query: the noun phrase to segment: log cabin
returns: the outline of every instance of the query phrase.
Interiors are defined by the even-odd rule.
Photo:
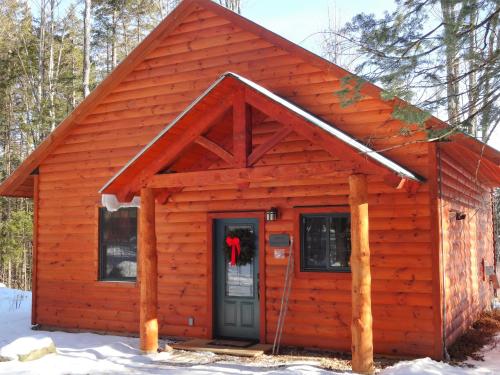
[[[500,152],[464,134],[454,133],[445,139],[429,140],[429,130],[449,127],[433,116],[422,126],[404,123],[391,116],[396,107],[410,105],[399,99],[382,100],[380,88],[365,81],[355,102],[345,106],[340,95],[349,72],[209,0],[184,0],[32,153],[0,186],[0,196],[32,198],[34,203],[32,324],[43,327],[140,335],[143,351],[156,351],[159,335],[201,338],[231,337],[272,343],[276,336],[286,275],[291,278],[281,344],[353,352],[353,369],[370,373],[372,354],[442,358],[448,348],[492,302],[496,277],[491,190],[500,185]]]

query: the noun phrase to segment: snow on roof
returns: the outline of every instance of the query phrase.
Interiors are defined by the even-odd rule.
[[[230,77],[234,78],[291,111],[298,115],[311,124],[318,127],[347,144],[361,153],[374,160],[392,171],[402,177],[420,182],[424,182],[422,178],[372,149],[366,146],[338,129],[315,116],[307,112],[303,109],[250,80],[242,76],[232,72],[227,72],[222,75],[213,83],[197,98],[188,106],[171,122],[148,144],[117,173],[103,186],[99,192],[102,193],[126,170],[144,154],[154,144],[160,139],[203,99],[208,95],[225,79]]]

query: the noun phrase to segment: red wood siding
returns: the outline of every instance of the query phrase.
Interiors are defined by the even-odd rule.
[[[161,334],[185,336],[204,336],[208,335],[207,262],[207,213],[215,211],[264,210],[272,206],[280,207],[281,220],[265,225],[266,240],[271,233],[294,232],[293,206],[348,205],[348,178],[338,178],[322,181],[312,178],[308,180],[285,180],[266,183],[255,183],[244,189],[233,186],[219,186],[185,190],[172,196],[166,205],[157,207],[157,230],[159,261],[159,306]],[[55,199],[54,190],[56,182],[44,178],[51,175],[41,173],[41,194],[46,196],[40,208],[40,220],[46,220],[40,231],[40,245],[48,254],[40,255],[39,288],[39,323],[51,325],[132,332],[137,331],[137,289],[119,284],[96,282],[97,262],[97,211],[98,197],[95,193],[97,182],[86,179],[68,189],[57,189],[60,195]],[[375,350],[382,353],[426,355],[433,350],[432,296],[428,195],[426,185],[414,196],[394,190],[376,176],[370,179],[370,228],[373,274],[373,299]],[[303,277],[295,279],[283,339],[284,344],[320,347],[348,351],[350,347],[350,274],[337,274],[323,279]],[[259,161],[259,165],[288,164],[332,160],[328,154],[295,134],[291,134]],[[275,260],[266,241],[266,340],[272,341],[277,320],[285,265],[284,260]],[[276,125],[267,121],[253,131],[254,148],[272,135]],[[186,320],[190,316],[195,317],[195,327],[189,327]],[[88,198],[82,197],[84,188],[88,189]],[[68,235],[61,235],[61,230],[66,230]]]
[[[474,171],[467,170],[460,166],[460,160],[455,160],[443,150],[440,150],[440,165],[444,264],[444,284],[446,339],[448,347],[474,322],[480,312],[489,307],[493,296],[493,290],[488,280],[483,278],[482,261],[491,266],[494,265],[493,235],[491,191],[476,181]],[[457,221],[450,210],[465,213],[467,217],[463,220]]]

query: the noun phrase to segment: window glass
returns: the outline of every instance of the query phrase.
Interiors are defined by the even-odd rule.
[[[303,233],[304,239],[304,247],[303,251],[304,255],[304,268],[311,269],[324,269],[327,265],[328,232],[328,221],[326,217],[315,216],[311,217],[306,216],[304,219]]]
[[[100,260],[100,279],[102,280],[131,281],[135,280],[137,273],[137,208],[122,208],[115,212],[110,212],[105,208],[100,208]]]
[[[350,255],[351,251],[350,240],[350,219],[349,214],[306,214],[301,216],[301,271],[350,271]]]
[[[253,278],[254,270],[254,266],[253,262],[243,265],[231,266],[229,260],[226,261],[226,296],[231,297],[254,297],[254,276]],[[237,229],[249,229],[254,233],[254,229],[253,225],[228,225],[225,229],[225,236],[231,231]]]

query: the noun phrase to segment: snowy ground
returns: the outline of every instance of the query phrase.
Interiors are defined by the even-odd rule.
[[[105,374],[164,374],[168,373],[201,375],[202,374],[296,374],[347,374],[351,372],[330,372],[319,367],[319,363],[314,361],[289,363],[285,366],[273,362],[271,357],[250,364],[233,361],[222,361],[217,357],[211,354],[175,352],[144,356],[137,350],[139,339],[85,333],[77,334],[58,332],[45,332],[30,330],[31,297],[30,292],[23,292],[6,288],[0,285],[0,349],[17,339],[43,335],[52,338],[57,348],[57,354],[51,354],[32,362],[0,362],[0,374],[88,374],[92,373]],[[447,364],[433,361],[428,358],[401,362],[380,372],[381,375],[406,375],[419,374],[438,375],[442,374],[459,375],[473,375],[500,374],[500,336],[497,345],[485,349],[485,362],[468,362],[472,367],[453,367]]]

